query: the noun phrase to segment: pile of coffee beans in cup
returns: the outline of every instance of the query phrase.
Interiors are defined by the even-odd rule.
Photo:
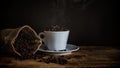
[[[66,31],[69,30],[64,27],[65,26],[58,25],[52,25],[47,27],[46,26],[45,31]]]

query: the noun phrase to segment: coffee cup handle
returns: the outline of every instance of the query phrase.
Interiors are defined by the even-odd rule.
[[[39,33],[39,36],[41,40],[42,40],[45,45],[46,45],[45,38],[45,34],[46,33],[43,32]],[[43,35],[43,39],[42,37]]]

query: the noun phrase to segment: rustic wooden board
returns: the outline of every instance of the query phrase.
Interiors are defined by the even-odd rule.
[[[52,62],[46,63],[48,62],[41,61],[38,59],[29,59],[23,60],[15,59],[14,57],[4,56],[5,57],[1,56],[0,59],[0,68],[4,67],[5,68],[54,68],[52,67],[57,68],[74,68],[89,67],[120,67],[119,62],[120,64],[120,60],[119,58],[120,54],[120,50],[119,49],[108,46],[80,46],[80,50],[72,53],[72,54],[64,56],[61,56],[67,60],[67,63],[63,64],[56,63]],[[49,55],[45,55],[44,57],[49,57]],[[58,57],[62,57],[60,56],[55,56]]]

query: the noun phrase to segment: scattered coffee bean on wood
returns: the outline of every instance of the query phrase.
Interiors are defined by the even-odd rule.
[[[31,59],[37,60],[39,62],[44,62],[48,64],[49,63],[54,63],[63,65],[68,63],[67,59],[65,58],[63,57],[65,56],[57,56],[51,55],[47,55],[41,52],[37,52],[37,53],[28,57],[29,56],[19,57],[21,56],[16,56],[16,59],[22,60]]]
[[[68,61],[66,61],[68,60],[63,57],[57,56],[46,56],[42,58],[41,58],[39,62],[42,62],[40,61],[47,63],[52,63],[61,64],[62,65],[67,64]]]

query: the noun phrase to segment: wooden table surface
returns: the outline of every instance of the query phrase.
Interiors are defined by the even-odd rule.
[[[63,64],[56,63],[54,62],[48,62],[50,63],[42,61],[41,61],[38,59],[29,59],[23,60],[15,59],[15,57],[3,56],[5,57],[1,56],[0,59],[0,68],[4,68],[2,67],[7,68],[74,68],[89,67],[120,67],[119,62],[120,64],[120,58],[119,60],[120,52],[119,48],[115,48],[110,46],[96,46],[90,45],[88,46],[80,46],[80,50],[79,50],[75,52],[71,52],[73,53],[65,56],[57,56],[57,58],[61,57],[67,60],[67,63]],[[49,57],[49,55],[46,55],[41,58],[44,58]]]

